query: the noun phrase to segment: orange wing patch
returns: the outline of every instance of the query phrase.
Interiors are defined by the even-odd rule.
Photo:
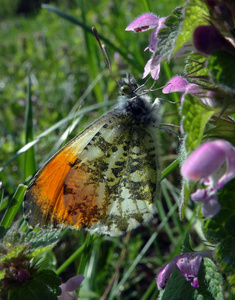
[[[96,222],[101,213],[104,209],[98,209],[94,189],[96,188],[91,184],[87,185],[89,174],[78,167],[78,162],[77,158],[91,139],[87,138],[92,131],[92,138],[104,123],[101,123],[100,126],[96,126],[96,130],[94,130],[92,125],[85,130],[86,134],[83,132],[72,140],[48,161],[44,167],[37,173],[27,189],[24,202],[24,213],[26,221],[33,227],[41,226],[50,226],[54,227],[63,226],[71,226],[78,229],[84,226],[89,226]],[[73,174],[76,165],[76,178],[73,176],[66,180],[67,174]]]

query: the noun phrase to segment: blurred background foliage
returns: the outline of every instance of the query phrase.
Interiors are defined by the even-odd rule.
[[[182,5],[184,1],[168,0],[163,1],[143,0],[108,0],[98,1],[70,0],[46,1],[0,0],[1,13],[0,31],[0,167],[10,160],[26,143],[26,131],[25,118],[27,103],[27,86],[30,75],[34,139],[61,120],[65,120],[62,125],[39,141],[35,147],[36,170],[62,145],[57,143],[60,138],[66,132],[66,136],[62,141],[68,141],[103,113],[112,107],[109,103],[117,99],[118,89],[107,69],[102,54],[94,37],[85,26],[89,29],[93,26],[110,42],[106,45],[116,80],[121,79],[127,72],[131,72],[136,78],[139,84],[143,83],[142,76],[145,64],[152,54],[144,50],[149,42],[149,32],[138,34],[124,31],[127,25],[142,13],[151,11],[162,17],[170,14],[175,7]],[[184,229],[178,219],[176,200],[179,194],[180,178],[178,169],[168,176],[168,183],[163,186],[162,194],[165,200],[158,208],[159,214],[147,227],[141,227],[123,238],[102,237],[94,240],[91,249],[72,265],[62,274],[63,282],[75,274],[83,259],[87,262],[84,273],[88,281],[83,282],[84,289],[95,292],[88,299],[96,299],[113,284],[110,299],[148,299],[156,299],[157,291],[155,281],[157,270],[164,262],[178,253],[190,221]],[[0,208],[3,212],[18,183],[29,183],[24,168],[24,158],[21,154],[9,164],[0,174],[4,189],[4,199]],[[54,251],[46,254],[49,267],[56,269],[85,241],[86,234],[81,231],[68,231]],[[161,158],[163,170],[177,157],[178,139],[170,133],[160,130],[162,151]],[[179,58],[176,65],[174,61],[162,68],[160,78],[154,87],[164,86],[172,75],[183,73]],[[163,103],[161,108],[162,122],[179,125],[179,117],[176,105]],[[84,108],[88,108],[100,102],[100,108],[85,114],[73,131],[69,133],[65,130],[73,124],[73,120],[66,121],[67,116]],[[77,25],[44,8],[40,8],[42,3],[50,4],[79,21],[83,27]],[[150,237],[156,236],[162,228],[160,245],[154,238],[143,252],[143,250]],[[150,93],[152,98],[163,96],[160,91]],[[174,93],[163,97],[173,101],[176,99]],[[145,89],[152,84],[151,79]],[[117,282],[123,279],[121,285]],[[146,294],[142,298],[137,296]]]

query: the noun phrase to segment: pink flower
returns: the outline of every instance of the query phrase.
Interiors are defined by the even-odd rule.
[[[76,292],[77,289],[81,287],[81,284],[84,278],[84,276],[82,275],[78,275],[71,278],[65,283],[60,285],[61,289],[61,295],[57,297],[58,299],[59,300],[74,300],[78,298],[78,296]]]
[[[144,68],[144,72],[142,78],[148,77],[146,76],[150,73],[152,78],[155,80],[157,80],[159,78],[160,68],[160,64],[156,64],[155,66],[152,66],[152,59],[153,58],[149,59]]]
[[[150,29],[154,29],[150,35],[149,44],[146,48],[145,50],[149,49],[150,52],[156,52],[159,41],[158,34],[160,30],[161,29],[167,27],[164,23],[167,17],[159,18],[153,14],[148,13],[142,15],[134,20],[126,29],[128,31],[142,32]],[[155,64],[152,58],[147,62],[144,72],[143,77],[144,78],[150,73],[153,79],[156,80],[159,78],[160,67],[160,63]]]
[[[128,31],[142,32],[157,27],[159,22],[159,18],[153,14],[149,13],[145,13],[147,14],[143,14],[135,19],[131,24],[129,24],[125,30]]]
[[[162,91],[165,95],[166,94],[174,92],[182,92],[181,99],[181,103],[183,103],[185,94],[191,94],[196,96],[200,96],[200,98],[201,102],[207,105],[211,106],[215,106],[215,101],[211,98],[215,95],[211,92],[209,92],[204,90],[198,85],[193,83],[189,83],[187,80],[180,76],[175,76],[169,81]]]
[[[217,140],[215,141],[207,142],[203,144],[192,153],[185,162],[181,169],[181,173],[183,176],[192,180],[199,180],[207,187],[204,189],[199,189],[191,195],[191,199],[196,202],[203,202],[202,212],[205,217],[210,218],[214,217],[219,211],[221,207],[218,200],[217,192],[220,188],[221,190],[225,184],[235,177],[235,148],[229,142],[222,140]]]

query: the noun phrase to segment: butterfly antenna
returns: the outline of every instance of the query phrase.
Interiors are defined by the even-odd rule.
[[[95,27],[92,27],[92,30],[95,36],[100,48],[104,58],[107,66],[111,75],[111,76],[119,88],[119,85],[114,76],[112,71],[109,57],[107,53],[107,50],[105,45],[101,45],[100,39],[98,33],[98,32]]]

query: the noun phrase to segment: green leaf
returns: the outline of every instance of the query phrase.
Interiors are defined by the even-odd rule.
[[[182,16],[182,7],[179,7],[174,10],[172,15],[170,15],[165,21],[165,25],[166,23],[167,27],[160,30],[158,36],[159,39],[158,48],[155,54],[154,53],[154,57],[153,61],[157,64],[165,59],[170,59],[174,50],[175,45],[175,41],[179,33],[180,25],[183,19]]]
[[[188,230],[184,239],[182,249],[182,253],[193,252],[193,250],[191,246],[191,240],[189,231]]]
[[[235,274],[231,275],[228,279],[230,284],[231,284],[233,291],[234,295],[235,293]]]
[[[9,227],[3,239],[4,244],[5,244],[8,249],[11,249],[19,245],[21,242],[22,235],[21,234],[19,231],[19,222],[16,222],[12,224],[11,227]]]
[[[57,300],[57,296],[61,294],[61,290],[59,286],[61,283],[59,278],[53,271],[49,270],[41,270],[43,271],[36,272],[33,277],[33,278],[29,280],[26,284],[12,290],[11,289],[8,296],[8,300],[23,300],[21,299],[28,300]]]
[[[217,85],[222,89],[228,92],[235,92],[235,75],[234,71],[235,67],[235,56],[227,52],[223,51],[214,51],[209,57],[207,67],[208,67],[212,82]]]
[[[159,300],[186,300],[190,299],[195,300],[222,300],[224,299],[222,287],[223,280],[214,263],[208,258],[204,258],[198,274],[199,288],[195,288],[191,286],[190,282],[187,282],[185,278],[180,274],[178,270],[174,271],[171,276],[170,280],[165,289],[160,295]]]
[[[223,271],[229,273],[235,273],[235,250],[234,252],[235,246],[235,237],[230,237],[223,239],[223,240],[217,247],[215,253],[216,260],[219,262],[219,265],[222,270]],[[235,215],[233,218],[233,221],[235,221]]]
[[[235,255],[234,251],[235,245],[235,230],[234,226],[235,222],[235,198],[234,189],[235,179],[234,179],[225,185],[223,189],[218,192],[219,201],[222,208],[218,214],[214,218],[205,220],[203,228],[204,233],[209,242],[214,244],[218,244],[215,251],[215,255],[218,262],[222,270],[230,273],[235,272]]]
[[[35,255],[41,254],[49,250],[56,245],[56,244],[59,240],[61,231],[60,229],[51,230],[53,229],[42,229],[38,231],[39,232],[33,231],[29,232],[23,239],[24,243],[30,244],[30,251],[32,256],[37,256]]]
[[[203,77],[208,75],[208,70],[205,66],[206,58],[200,54],[198,53],[193,53],[195,52],[188,54],[185,66],[185,74],[193,74],[193,78],[191,79]],[[205,86],[205,81],[203,83]],[[198,83],[198,80],[197,81]]]
[[[191,152],[199,146],[202,140],[204,130],[205,126],[211,117],[216,111],[212,108],[203,104],[195,97],[189,94],[187,94],[183,103],[182,108],[182,116],[184,117],[183,121],[183,125],[186,136],[185,144],[186,148],[189,153]]]
[[[3,256],[1,256],[0,261],[0,263],[7,262],[9,262],[13,260],[18,257],[22,256],[24,252],[26,252],[27,247],[24,245],[20,245],[13,249],[8,252],[7,255]]]
[[[224,119],[215,117],[214,116],[210,122],[214,127],[205,131],[205,135],[206,139],[224,139],[228,141],[232,144],[235,145],[235,134],[234,136],[235,128],[235,122],[230,119]]]
[[[188,0],[184,12],[184,19],[181,30],[181,33],[179,34],[175,43],[175,48],[173,54],[173,55],[183,46],[189,41],[192,40],[193,33],[196,27],[200,25],[208,24],[207,18],[208,14],[208,10],[206,5],[203,1],[197,0]]]
[[[5,276],[6,272],[5,268],[4,270],[1,270],[0,273],[0,283],[2,279],[3,280]],[[0,292],[1,290],[1,284],[0,286]]]
[[[221,300],[225,299],[224,298],[223,291],[223,280],[222,276],[218,271],[217,267],[216,266],[212,260],[208,258],[204,258],[203,261],[203,265],[204,269],[203,271],[203,267],[201,271],[201,268],[198,275],[198,277],[200,277],[204,270],[204,282],[204,283],[206,287],[211,294],[212,295],[212,299]]]

